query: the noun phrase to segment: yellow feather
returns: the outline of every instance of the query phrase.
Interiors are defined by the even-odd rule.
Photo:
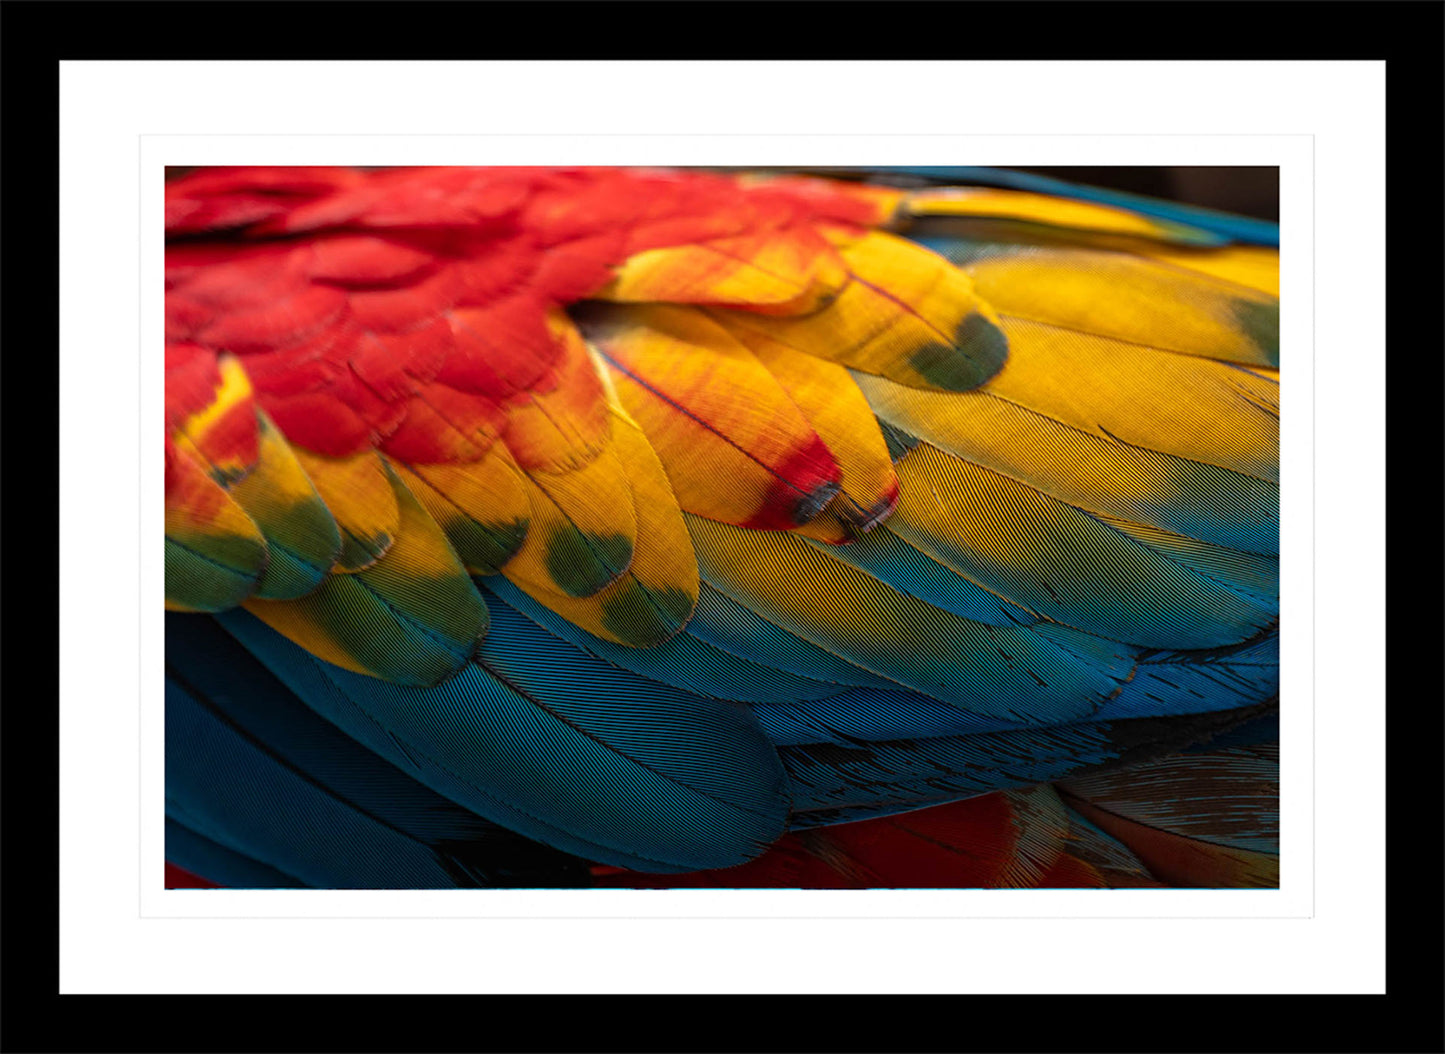
[[[388,551],[400,526],[401,514],[386,467],[379,454],[371,450],[346,458],[330,458],[293,446],[295,455],[341,529],[342,549],[336,570],[343,573],[352,573],[371,566]]]
[[[462,463],[396,466],[406,483],[440,525],[471,574],[487,575],[496,573],[521,547],[530,523],[531,505],[519,470],[502,444],[494,444],[480,460]]]
[[[841,289],[849,275],[831,247],[811,230],[773,231],[766,235],[727,239],[644,251],[625,260],[613,282],[594,297],[622,302],[660,302],[735,305],[770,314],[798,314],[817,309]]]
[[[1239,245],[1203,250],[1148,248],[1145,253],[1155,260],[1232,282],[1277,297],[1279,293],[1279,251],[1272,247]]]
[[[523,544],[501,570],[507,578],[541,601],[548,596],[589,597],[617,579],[632,563],[637,537],[637,523],[626,472],[617,455],[615,437],[584,466],[569,472],[550,473],[534,470],[517,477],[530,505],[530,521]]]
[[[1278,299],[1239,285],[1129,255],[1078,248],[1032,247],[1020,250],[986,254],[960,264],[973,278],[979,291],[1003,316],[1040,322],[1171,351],[1229,361],[1270,366],[1278,365]]]
[[[253,593],[268,562],[268,550],[262,533],[247,513],[218,485],[193,464],[189,466],[188,497],[201,501],[168,500],[165,508],[166,608],[181,611],[221,611],[234,607]]]
[[[217,360],[220,383],[207,406],[186,418],[172,435],[173,442],[199,463],[207,466],[213,477],[228,480],[240,479],[255,466],[252,462],[239,459],[233,452],[225,452],[217,456],[206,440],[209,433],[224,421],[226,417],[252,401],[253,391],[247,374],[235,355],[220,355]]]
[[[270,544],[272,559],[260,581],[256,594],[257,598],[282,599],[298,597],[316,587],[340,557],[342,542],[338,527],[293,450],[271,420],[257,407],[258,459],[254,470],[230,488],[230,493],[255,520]]]
[[[736,310],[727,314],[728,325],[752,330],[805,353],[912,386],[956,390],[969,390],[996,372],[1006,353],[1004,339],[996,327],[996,316],[965,274],[929,250],[885,232],[873,231],[842,245],[841,254],[853,278],[827,307],[803,317],[767,317]]]
[[[1109,206],[1004,189],[966,188],[938,188],[913,192],[905,200],[906,211],[914,217],[955,217],[1012,220],[1089,232],[1186,243],[1211,238],[1206,233]]]
[[[691,541],[665,471],[640,428],[620,411],[614,409],[613,432],[617,454],[627,471],[632,503],[637,515],[637,547],[630,567],[615,581],[588,598],[562,596],[553,591],[528,588],[527,584],[513,577],[510,564],[503,572],[536,600],[583,629],[599,637],[625,646],[648,647],[663,643],[686,624],[698,599],[698,572]]]
[[[398,477],[383,466],[383,477],[392,489],[399,522],[385,556],[355,572],[329,575],[318,589],[304,597],[289,601],[248,600],[245,609],[311,653],[345,669],[403,684],[426,686],[438,684],[462,668],[489,624],[486,607],[440,528]]]
[[[768,369],[827,446],[839,466],[841,489],[825,509],[825,514],[795,530],[819,540],[836,541],[844,523],[865,530],[888,515],[897,499],[897,480],[888,449],[871,408],[846,368],[797,351],[763,334],[740,327],[731,331]]]

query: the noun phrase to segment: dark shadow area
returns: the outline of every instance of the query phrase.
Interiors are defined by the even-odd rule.
[[[1277,167],[1237,166],[1138,167],[1131,166],[1048,166],[1016,169],[1058,179],[1166,199],[1277,222],[1279,215],[1279,171]]]

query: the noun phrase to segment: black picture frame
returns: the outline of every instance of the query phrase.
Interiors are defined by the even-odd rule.
[[[6,1051],[818,1050],[822,1051],[1445,1050],[1441,806],[1442,708],[1438,691],[1441,490],[1439,305],[1442,282],[1442,35],[1445,7],[1437,3],[922,4],[702,3],[669,10],[670,33],[651,39],[637,23],[662,11],[654,4],[10,4],[0,10],[5,161],[0,187],[3,216],[3,403],[6,561],[3,735],[3,1006],[0,1045]],[[58,727],[51,700],[60,675],[55,570],[124,556],[60,552],[49,511],[58,507],[58,388],[58,118],[58,63],[64,59],[475,59],[506,58],[893,58],[1374,60],[1386,63],[1389,275],[1388,357],[1388,668],[1378,672],[1388,707],[1388,972],[1386,995],[1232,996],[801,996],[760,992],[749,997],[443,996],[84,996],[58,994]],[[968,31],[924,33],[908,28],[926,17],[937,25],[955,17]],[[86,881],[104,882],[106,861],[85,861]]]

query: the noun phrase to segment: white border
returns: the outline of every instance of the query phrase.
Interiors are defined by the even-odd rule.
[[[1286,319],[1283,339],[1292,347],[1311,346],[1308,261],[1311,193],[1310,140],[1306,137],[1073,138],[1063,143],[1052,137],[837,136],[785,137],[731,136],[533,136],[370,137],[144,136],[141,144],[142,231],[155,232],[142,246],[143,289],[163,289],[163,171],[166,164],[218,164],[250,158],[261,164],[343,163],[614,164],[726,164],[745,157],[769,160],[784,152],[793,165],[865,165],[879,157],[907,160],[1058,156],[1062,146],[1077,163],[1144,163],[1165,153],[1179,164],[1281,165],[1282,195],[1294,209],[1282,217],[1282,229],[1300,253],[1283,275],[1283,290],[1299,311]],[[1104,896],[1076,891],[899,890],[804,893],[797,891],[597,891],[593,890],[387,891],[238,890],[177,893],[147,881],[141,891],[146,916],[217,917],[275,916],[526,917],[992,917],[1043,916],[1159,917],[1305,917],[1311,912],[1309,759],[1285,766],[1281,824],[1287,831],[1280,890],[1267,892],[1113,891]],[[1283,661],[1292,671],[1295,698],[1310,699],[1309,539],[1310,481],[1304,477],[1283,490],[1282,531],[1289,539],[1282,575],[1297,613],[1284,622]],[[144,765],[143,866],[149,875],[163,852],[163,765]],[[155,668],[142,694],[147,757],[163,757],[163,674]],[[1286,405],[1286,450],[1308,464],[1312,422],[1309,402],[1296,399]],[[160,378],[164,327],[161,296],[146,300],[141,333],[152,377]],[[142,506],[142,538],[163,536],[160,466],[143,463],[149,501]],[[154,596],[142,598],[143,618],[159,623],[163,566],[154,546],[142,580]],[[1311,732],[1309,706],[1288,708],[1282,730],[1286,744],[1308,742]],[[144,391],[141,420],[158,419],[164,404],[158,381]],[[1310,391],[1313,367],[1307,356],[1290,370],[1289,390]]]
[[[704,84],[692,64],[62,63],[62,553],[90,552],[100,508],[111,553],[159,536],[160,466],[143,457],[160,394],[159,296],[141,317],[138,290],[159,289],[162,164],[309,163],[1280,164],[1284,346],[1317,351],[1289,357],[1284,416],[1285,692],[1283,790],[1284,866],[1280,891],[537,892],[165,891],[160,888],[160,543],[146,546],[139,596],[127,567],[113,577],[89,559],[64,562],[62,577],[62,992],[101,991],[660,991],[1383,991],[1383,801],[1382,624],[1383,424],[1383,359],[1383,63],[1291,63],[1287,86],[1272,64],[1189,64],[1197,97],[1172,85],[1172,64],[707,64]],[[1320,565],[1350,569],[1323,578],[1318,625],[1322,721],[1311,725],[1311,386],[1327,419],[1351,423],[1318,436]],[[1323,217],[1342,214],[1314,276],[1328,324],[1313,332],[1314,193]],[[577,86],[584,81],[606,95],[606,114],[577,115]],[[84,628],[132,626],[139,611],[149,660],[139,667],[135,636]],[[858,970],[859,939],[889,970]],[[800,113],[776,102],[805,96],[830,100]],[[1314,736],[1320,761],[1312,809],[1309,744]],[[146,351],[146,386],[135,376],[136,333]],[[134,685],[146,701],[137,756]],[[1006,98],[960,86],[1010,84]],[[783,936],[789,955],[757,954]],[[1351,489],[1324,486],[1338,471]]]

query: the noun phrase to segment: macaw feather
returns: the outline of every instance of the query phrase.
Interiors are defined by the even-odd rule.
[[[1230,245],[1204,251],[1181,248],[1148,248],[1143,254],[1162,263],[1197,272],[1275,297],[1279,297],[1279,249],[1265,246]]]
[[[1071,808],[1126,845],[1142,860],[1151,872],[1172,885],[1211,887],[1277,887],[1279,880],[1278,787],[1278,746],[1274,744],[1248,748],[1228,748],[1207,753],[1167,756],[1123,770],[1084,777],[1061,784],[1060,793]]]
[[[402,515],[387,466],[377,454],[370,452],[340,459],[318,455],[299,447],[292,447],[294,455],[334,519],[340,531],[342,546],[336,570],[341,573],[354,573],[372,566],[388,552],[399,530]]]
[[[1216,247],[1227,243],[1227,239],[1218,234],[1169,220],[1157,219],[1123,208],[1007,189],[945,187],[909,193],[904,200],[904,210],[910,217],[949,217],[965,222],[958,224],[962,232],[987,230],[981,225],[990,221],[1007,221],[1027,225],[1027,234],[1038,238],[1038,227],[1079,233],[1088,236],[1123,236],[1134,239],[1146,239],[1172,245]]]
[[[169,609],[188,611],[217,611],[236,606],[255,592],[270,557],[263,534],[245,510],[190,455],[168,440],[166,446],[165,562],[166,574],[166,604]]]
[[[983,795],[959,802],[897,816],[786,835],[763,857],[737,868],[691,874],[679,881],[671,876],[651,876],[634,872],[608,872],[598,877],[601,885],[643,888],[654,885],[700,888],[972,888],[1033,887],[1050,883],[1062,862],[1068,825],[1064,808],[1047,786],[1036,792]],[[1096,872],[1092,885],[1105,885]]]
[[[826,683],[853,686],[897,687],[893,682],[869,671],[857,663],[808,639],[779,622],[774,621],[713,587],[704,579],[700,585],[697,609],[688,627],[690,633],[735,657],[757,661],[774,668]]]
[[[839,490],[825,508],[844,529],[843,537],[850,540],[856,533],[868,531],[890,515],[898,498],[898,484],[886,443],[870,406],[845,368],[798,351],[764,335],[740,326],[729,330],[761,362],[808,421],[839,467]],[[822,534],[809,534],[807,530],[817,519],[792,530],[828,542],[838,541],[839,533],[835,527]]]
[[[408,685],[434,685],[455,674],[473,654],[488,625],[487,608],[442,531],[388,465],[380,464],[400,517],[387,554],[359,571],[328,575],[318,589],[298,599],[285,601],[250,599],[245,605],[257,618],[318,656],[345,669]]]
[[[1095,515],[1109,516],[1226,548],[1270,556],[1278,553],[1278,483],[1266,450],[1248,459],[1259,475],[1126,441],[1095,425],[1085,430],[1051,415],[1069,413],[1065,407],[1033,408],[996,395],[989,389],[946,398],[855,373],[861,389],[880,418],[895,429],[981,468],[1020,482],[1043,494]],[[1238,423],[1242,430],[1254,429],[1254,417],[1269,417],[1265,393],[1258,395],[1260,406],[1235,389],[1219,385],[1213,405],[1227,429]],[[1232,440],[1212,442],[1217,460]],[[1244,377],[1245,384],[1269,384],[1268,379]],[[1152,425],[1155,440],[1161,437],[1163,425]],[[1203,439],[1187,444],[1197,448],[1212,441]]]
[[[215,388],[207,397],[207,404],[182,419],[173,434],[174,442],[205,467],[209,475],[224,486],[243,479],[254,468],[258,455],[258,442],[253,390],[244,369],[233,355],[221,355],[216,359]]]
[[[739,604],[821,648],[905,688],[924,693],[970,713],[1029,721],[1044,713],[1054,720],[1086,717],[1126,679],[1132,663],[1128,653],[1110,643],[1058,628],[1047,633],[1013,627],[1005,629],[961,618],[893,588],[820,547],[782,533],[746,532],[691,516],[688,520],[704,581]]]
[[[1099,876],[1102,885],[1113,888],[1157,888],[1163,885],[1129,848],[1086,820],[1075,811],[1066,807],[1069,827],[1065,860],[1073,860],[1089,868],[1092,873]],[[1066,874],[1053,875],[1059,888],[1067,888],[1075,885]]]
[[[177,867],[189,873],[190,877],[203,883],[203,887],[247,888],[305,888],[305,883],[255,859],[203,836],[171,815],[181,808],[168,800],[165,824],[165,854],[168,868]],[[174,884],[168,873],[167,888],[173,888]]]
[[[1034,625],[1042,621],[1040,616],[1015,600],[989,588],[939,557],[931,546],[909,542],[902,520],[891,520],[881,528],[847,545],[829,550],[832,557],[855,567],[897,590],[967,620],[1007,629]]]
[[[1019,789],[1118,768],[1191,745],[1248,719],[1239,710],[1164,719],[1077,722],[1046,727],[1023,727],[949,735],[856,741],[845,744],[823,741],[780,746],[779,751],[789,776],[794,829],[851,822],[908,811],[997,790]]]
[[[183,181],[167,184],[166,231],[182,234],[247,226],[287,213],[299,204],[313,200],[337,189],[362,183],[365,177],[357,170],[295,166],[271,168],[243,167],[218,167],[191,172]]]
[[[548,580],[540,588],[517,567],[526,555],[526,548],[502,570],[506,580],[527,592],[535,600],[594,637],[631,648],[655,647],[675,635],[690,619],[698,595],[698,574],[691,543],[666,473],[641,430],[622,411],[614,409],[614,451],[624,474],[622,502],[613,498],[612,521],[621,519],[618,505],[626,504],[628,513],[635,510],[636,539],[629,564],[598,590],[584,596],[547,587],[559,575],[549,553]],[[565,583],[576,579],[563,573]],[[603,553],[616,553],[616,547]]]
[[[898,462],[902,497],[889,529],[960,574],[1030,612],[1095,635],[1150,648],[1197,649],[1240,643],[1268,624],[1277,614],[1276,602],[1238,590],[1172,557],[1170,552],[1077,507],[1044,494],[1019,481],[923,443]]]
[[[799,695],[787,700],[752,702],[752,709],[771,739],[780,746],[801,746],[811,744],[831,744],[846,747],[874,741],[915,737],[931,738],[1016,729],[1018,721],[969,713],[929,696],[899,688],[851,687],[834,685],[827,694]]]
[[[1012,353],[1008,365],[981,390],[993,398],[1045,416],[1080,432],[1278,482],[1278,384],[1253,373],[1208,359],[1171,354],[1112,339],[1096,337],[1045,324],[1005,320]],[[1068,377],[1074,371],[1086,371],[1093,379],[1089,385],[1069,384]],[[1200,429],[1200,420],[1218,421],[1216,429]],[[1152,408],[1147,415],[1137,412],[1142,405]]]
[[[701,311],[682,306],[589,308],[582,323],[587,336],[604,358],[623,407],[645,432],[667,473],[683,510],[723,522],[760,529],[784,529],[811,521],[839,490],[840,469],[802,411],[758,358],[741,342]]]
[[[361,888],[452,886],[456,881],[425,843],[377,816],[373,812],[321,785],[288,758],[247,734],[173,680],[168,680],[166,703],[167,788],[178,816],[200,834],[254,858],[286,862],[279,870],[322,888],[342,880]]]
[[[550,373],[524,383],[519,379],[513,383],[519,390],[507,402],[507,422],[504,439],[516,463],[525,471],[558,476],[582,469],[606,451],[610,439],[611,425],[602,377],[580,333],[570,319],[558,312],[549,312],[546,318],[549,339],[558,351]]]
[[[344,547],[339,527],[292,448],[266,415],[258,407],[254,409],[258,439],[258,457],[254,469],[228,490],[256,523],[267,541],[269,561],[254,594],[257,599],[280,600],[298,598],[317,588],[338,563]]]
[[[1141,215],[1181,224],[1240,242],[1265,246],[1279,246],[1279,227],[1277,223],[1180,202],[1165,200],[1113,189],[1074,183],[1033,172],[970,166],[912,166],[904,168],[850,169],[824,169],[823,174],[845,178],[863,178],[915,189],[921,181],[937,184],[990,186],[1118,207]]]
[[[648,250],[630,257],[616,269],[616,277],[594,297],[618,302],[694,304],[737,307],[765,314],[794,315],[814,311],[839,293],[849,274],[828,240],[808,226],[794,227],[673,247]]]
[[[475,575],[494,575],[516,555],[528,535],[531,522],[531,503],[519,471],[504,446],[494,446],[478,461],[450,464],[396,464],[395,469],[407,486],[446,533],[447,538],[469,572]]]
[[[170,618],[166,629],[173,646],[167,670],[167,808],[188,831],[314,887],[349,885],[367,888],[418,888],[496,886],[539,880],[559,885],[577,884],[584,877],[576,862],[488,822],[422,786],[303,705],[213,621]]]
[[[746,703],[792,700],[834,693],[838,688],[726,653],[688,632],[681,632],[652,647],[635,647],[610,640],[604,634],[589,632],[581,622],[545,607],[504,579],[486,582],[488,591],[556,636],[588,652],[642,677],[702,696]]]
[[[775,751],[744,707],[644,682],[563,642],[501,604],[477,661],[441,686],[423,690],[355,674],[323,662],[239,612],[224,615],[222,624],[308,704],[341,729],[427,786],[493,822],[576,855],[616,866],[683,871],[738,864],[759,854],[784,831],[788,808],[783,773]]]
[[[1277,698],[1279,690],[1279,628],[1276,622],[1249,640],[1235,646],[1209,650],[1148,652],[1141,656],[1128,683],[1099,710],[1099,718],[1138,718],[1231,710],[1263,704]]]
[[[535,470],[524,473],[519,480],[528,500],[528,530],[520,548],[502,567],[502,573],[525,588],[538,593],[577,598],[593,596],[622,575],[633,563],[637,541],[638,523],[625,468],[610,446],[582,467],[554,474]]]
[[[716,312],[728,326],[752,330],[796,350],[867,373],[876,374],[909,386],[952,391],[969,391],[996,373],[1007,357],[1007,343],[994,312],[967,275],[927,249],[885,232],[873,231],[857,239],[845,238],[839,250],[852,279],[823,309],[800,317],[775,317],[740,311]]]
[[[971,278],[978,292],[1002,317],[1031,321],[1189,355],[1273,367],[1279,364],[1279,299],[1242,285],[1132,254],[1068,246],[1044,246],[931,235],[921,224],[915,232],[921,243],[952,261]]]

